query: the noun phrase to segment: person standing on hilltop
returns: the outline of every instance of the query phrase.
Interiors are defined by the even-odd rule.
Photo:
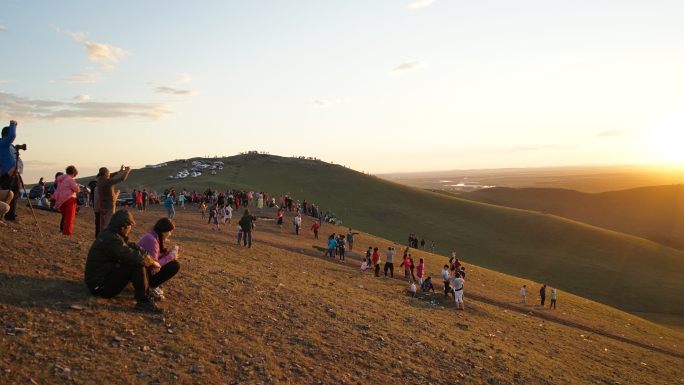
[[[448,293],[450,292],[450,278],[449,265],[445,264],[442,271],[442,274],[444,286],[444,293],[445,297],[448,297]]]
[[[248,248],[252,248],[252,236],[253,222],[257,220],[255,216],[250,213],[249,209],[245,209],[244,213],[242,217],[239,222],[240,227],[241,226],[243,233],[244,246],[248,246]]]
[[[283,211],[282,207],[278,210],[277,215],[277,219],[278,217],[277,224],[277,225],[281,227],[282,229],[283,219]]]
[[[394,268],[393,263],[393,258],[396,253],[396,252],[393,247],[388,247],[388,249],[386,252],[386,259],[384,269],[385,278],[388,274],[388,269],[390,272],[390,278],[393,278],[393,272]]]
[[[400,267],[404,267],[405,274],[405,278],[409,279],[410,271],[410,261],[407,253],[405,253],[404,256],[402,263],[401,262]]]
[[[78,174],[76,167],[71,165],[66,168],[66,173],[57,178],[58,186],[58,198],[54,207],[63,214],[63,226],[62,233],[65,235],[71,236],[73,231],[73,224],[75,219],[77,203],[77,194],[80,190],[79,185],[73,180]]]
[[[546,285],[543,285],[540,289],[541,304],[540,306],[544,307],[546,294]]]
[[[425,249],[425,245],[426,243],[424,239],[425,238],[422,238],[420,244],[420,249],[423,250]]]
[[[142,194],[142,211],[145,212],[146,210],[147,205],[149,196],[148,192],[145,190],[147,189],[143,189]]]
[[[301,213],[297,213],[294,218],[293,221],[293,223],[295,235],[299,235],[299,230],[301,227],[302,220],[301,215]]]
[[[555,288],[551,288],[550,293],[550,308],[553,307],[554,311],[556,308],[556,290]]]
[[[434,241],[431,241],[430,250],[431,253],[434,253],[435,251],[435,245]]]
[[[202,222],[206,219],[205,214],[206,210],[206,206],[203,200],[200,203],[199,210],[201,214],[201,218]]]
[[[334,233],[329,236],[328,241],[328,248],[325,253],[324,256],[325,258],[329,253],[332,258],[335,258],[335,251],[337,247],[337,241],[335,238],[335,233]]]
[[[17,121],[11,120],[9,126],[3,128],[1,133],[0,146],[0,185],[2,190],[11,190],[12,194],[7,193],[7,202],[9,209],[4,215],[4,219],[11,221],[15,221],[17,217],[16,213],[16,208],[19,197],[20,184],[18,175],[15,175],[15,169],[17,165],[17,151],[13,143],[16,138],[16,130],[18,125]],[[23,174],[23,161],[18,157],[18,173]]]
[[[138,191],[134,197],[136,202],[136,205],[138,212],[142,212],[143,196],[143,195],[141,191]]]
[[[374,271],[375,277],[379,277],[380,267],[379,253],[378,252],[379,248],[375,247],[372,256],[373,265],[374,267]]]
[[[101,167],[97,175],[97,180],[98,192],[100,199],[100,228],[104,229],[107,227],[112,216],[116,210],[116,199],[118,195],[114,189],[114,185],[122,182],[126,180],[131,170],[130,167],[126,167],[122,164],[119,171],[111,175],[110,172],[106,167]]]
[[[349,250],[353,252],[354,235],[358,235],[360,233],[356,232],[353,232],[352,228],[349,228],[349,230],[347,234],[347,241],[349,246]]]
[[[525,288],[526,290],[526,285],[523,285],[520,290],[520,295],[522,299],[522,304],[527,304],[526,301],[526,293]]]
[[[453,285],[453,289],[454,299],[456,303],[456,310],[465,310],[463,298],[463,294],[464,280],[461,276],[459,272],[455,272],[455,273],[452,279]]]
[[[345,235],[341,234],[338,241],[339,256],[340,260],[342,263],[346,263],[345,258],[345,254],[346,244],[347,242],[345,238]]]
[[[100,226],[100,200],[96,180],[92,180],[88,185],[91,190],[92,203],[91,205],[93,209],[94,213],[95,225],[95,236],[97,237],[101,229]]]
[[[372,266],[372,262],[371,258],[372,252],[372,247],[370,246],[369,246],[367,251],[366,249],[365,261],[367,261],[369,267]]]
[[[425,268],[424,263],[424,259],[420,257],[419,262],[419,263],[416,267],[416,273],[417,279],[419,286],[422,286],[424,273]]]
[[[173,219],[175,215],[174,202],[174,200],[170,193],[165,200],[164,204],[167,210],[168,216],[169,219]]]
[[[318,231],[320,227],[319,226],[317,222],[314,222],[311,228],[311,229],[314,233],[314,239],[318,239]]]

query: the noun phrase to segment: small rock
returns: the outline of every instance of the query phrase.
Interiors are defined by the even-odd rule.
[[[71,372],[70,368],[61,366],[55,365],[55,370],[58,374],[67,375],[71,373]]]
[[[78,305],[71,305],[70,308],[77,311],[81,311],[85,310],[85,307]]]
[[[362,377],[363,376],[363,372],[361,370],[357,370],[356,373],[359,377]]]
[[[149,373],[145,372],[140,372],[142,373],[139,373],[137,377],[140,378],[146,377],[149,376]]]
[[[142,352],[148,352],[150,350],[149,346],[144,346],[140,348]]]
[[[112,339],[117,342],[121,342],[122,340],[122,338],[118,336],[116,336]]]
[[[167,332],[170,334],[173,334],[173,330],[169,328],[168,330],[167,328]]]

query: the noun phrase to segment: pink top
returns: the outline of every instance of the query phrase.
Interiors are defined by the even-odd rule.
[[[80,189],[78,185],[73,178],[66,174],[64,174],[59,176],[56,180],[57,184],[58,182],[57,196],[58,194],[55,205],[55,209],[59,209],[65,202],[71,198],[75,198]]]
[[[416,267],[416,269],[417,277],[422,278],[424,274],[424,263],[419,263]]]
[[[164,254],[160,255],[159,244],[159,239],[156,232],[153,230],[148,231],[138,242],[138,246],[142,247],[146,251],[149,253],[152,258],[162,266],[175,259],[168,251]]]

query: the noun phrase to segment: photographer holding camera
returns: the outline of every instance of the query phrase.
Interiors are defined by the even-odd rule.
[[[6,203],[10,206],[4,217],[5,220],[15,221],[17,217],[16,212],[16,207],[19,196],[19,187],[18,175],[15,175],[16,172],[23,173],[23,162],[17,158],[17,148],[12,144],[16,138],[16,130],[18,123],[12,119],[9,126],[2,128],[2,139],[0,139],[0,185],[3,190],[9,190],[13,194],[5,193],[1,194],[7,199]],[[23,145],[18,148],[25,150],[27,146]]]

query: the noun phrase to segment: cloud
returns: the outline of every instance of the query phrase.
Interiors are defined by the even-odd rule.
[[[0,84],[10,82],[10,80],[2,79],[0,79]]]
[[[598,136],[605,137],[614,136],[618,136],[626,134],[634,130],[632,129],[617,129],[619,130],[614,130],[604,131],[599,133]]]
[[[435,1],[433,0],[419,0],[406,6],[406,8],[411,9],[415,9],[425,7],[432,4]]]
[[[546,144],[544,145],[533,145],[513,146],[508,148],[508,150],[515,151],[533,151],[540,150],[555,149],[572,148],[576,148],[580,146],[572,144]]]
[[[74,97],[73,100],[79,100],[84,101],[89,100],[91,99],[89,95],[85,94],[81,94]]]
[[[341,103],[340,102],[339,100],[335,100],[317,99],[319,100],[315,100],[314,103],[317,107],[328,107],[337,104]]]
[[[428,62],[423,60],[417,60],[415,61],[411,61],[403,63],[393,69],[389,72],[389,74],[393,74],[405,72],[415,70],[424,67],[428,64]]]
[[[193,77],[187,74],[179,74],[174,78],[173,82],[177,84],[189,82],[189,81],[193,80]]]
[[[4,26],[0,24],[0,32],[9,33],[9,30]]]
[[[0,91],[0,120],[12,119],[34,121],[53,121],[67,119],[105,120],[128,118],[139,118],[145,120],[160,120],[176,112],[172,110],[172,103],[168,102],[135,103],[129,102],[92,102],[88,101],[68,102],[44,99],[34,99]]]
[[[184,95],[186,96],[193,95],[197,94],[197,91],[191,90],[180,90],[172,87],[162,86],[160,87],[155,88],[154,92],[163,94],[180,95]]]
[[[82,32],[74,32],[63,30],[58,27],[51,25],[58,33],[62,33],[72,37],[76,41],[81,42],[89,60],[100,64],[100,69],[104,71],[112,71],[114,68],[113,64],[117,64],[119,60],[131,53],[113,45],[86,41],[86,34]]]
[[[93,43],[85,41],[87,42],[83,42],[85,50],[87,51],[88,57],[91,61],[101,63],[100,68],[105,71],[111,71],[114,67],[109,63],[118,63],[120,59],[127,55],[131,54],[130,53],[120,48],[109,45],[110,44]]]
[[[67,76],[69,77],[54,80],[50,80],[51,83],[57,82],[70,83],[91,83],[101,82],[105,79],[100,73],[94,72],[79,72],[74,74]]]

